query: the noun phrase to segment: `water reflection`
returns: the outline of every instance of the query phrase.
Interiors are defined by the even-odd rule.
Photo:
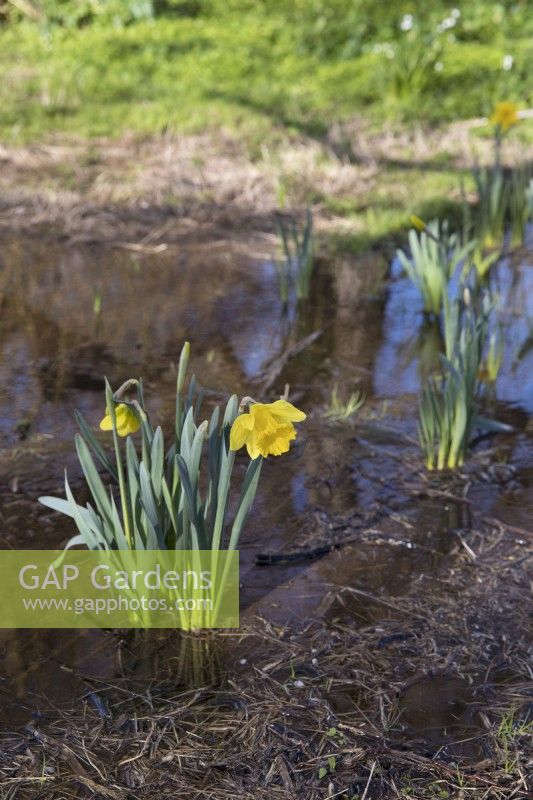
[[[398,481],[406,440],[376,423],[374,430],[327,425],[319,413],[334,383],[362,389],[368,397],[393,398],[418,391],[419,377],[434,367],[442,344],[439,327],[424,320],[417,291],[399,272],[395,263],[387,294],[380,290],[384,267],[372,257],[319,265],[308,306],[282,314],[274,265],[223,247],[192,247],[147,258],[94,247],[65,248],[15,239],[4,243],[0,276],[0,514],[2,547],[58,547],[72,534],[68,522],[35,503],[39,493],[60,494],[64,465],[80,500],[84,494],[73,444],[75,407],[95,424],[103,412],[102,375],[117,385],[130,376],[144,375],[152,418],[167,428],[173,412],[176,357],[185,338],[193,341],[193,369],[207,389],[207,404],[222,401],[231,393],[254,394],[264,374],[289,347],[318,329],[323,335],[312,345],[282,367],[270,390],[273,398],[289,382],[299,405],[311,414],[288,457],[268,460],[241,550],[243,606],[253,606],[279,585],[278,608],[304,615],[316,612],[327,586],[373,593],[377,601],[353,594],[327,613],[350,615],[357,625],[369,624],[391,612],[378,598],[405,593],[420,574],[439,570],[452,544],[451,530],[469,526],[468,506],[447,503],[413,503]],[[65,666],[84,665],[82,670],[110,676],[120,673],[116,640],[99,631],[75,637],[65,632],[44,635],[17,632],[3,635],[3,673],[12,676],[12,690],[21,702],[28,692],[57,701],[78,691],[78,685]],[[410,512],[410,541],[360,543],[323,562],[298,585],[297,596],[290,581],[305,572],[306,564],[272,570],[253,567],[257,551],[284,551],[304,532],[317,534],[316,514],[341,515],[401,507]],[[498,397],[533,409],[533,352],[512,370],[512,355],[526,334],[524,313],[533,318],[531,268],[506,258],[494,273],[509,322],[504,366],[497,387]],[[415,406],[410,399],[398,425],[413,437]],[[164,668],[169,654],[162,648],[156,662],[141,659],[145,675]],[[524,436],[516,442],[525,463],[531,454],[531,440]],[[484,510],[500,502],[490,486],[486,489]],[[237,475],[242,478],[247,458],[237,456]]]
[[[396,258],[392,263],[390,289],[383,320],[384,340],[374,364],[373,378],[376,395],[387,397],[418,393],[420,380],[438,357],[440,342],[438,328],[424,320],[421,297],[415,286],[403,275],[399,262]],[[517,353],[530,335],[533,318],[533,266],[522,251],[519,255],[502,259],[491,271],[491,290],[498,298],[499,317],[504,323],[504,355],[502,367],[496,385],[496,396],[500,401],[519,405],[527,411],[533,411],[533,350],[526,353],[522,359],[517,360]],[[451,295],[456,294],[458,285],[458,273],[451,282]]]

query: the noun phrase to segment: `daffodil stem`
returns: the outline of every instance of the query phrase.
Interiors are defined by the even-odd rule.
[[[116,418],[116,410],[117,400],[106,377],[105,384],[106,404],[112,423],[112,429],[115,452],[117,467],[117,472],[123,517],[125,538],[130,550],[133,549],[132,542],[130,519],[127,498],[127,489],[124,477],[124,473],[122,459],[118,437]],[[125,385],[123,383],[122,390]]]
[[[117,463],[117,467],[118,483],[120,495],[120,503],[122,507],[122,516],[124,520],[124,535],[128,544],[129,549],[133,551],[133,545],[131,537],[131,533],[130,516],[128,506],[126,482],[124,479],[124,468],[122,464],[122,454],[120,451],[120,444],[118,440],[117,425],[114,409],[111,418],[113,425],[113,443],[115,446],[115,455]]]
[[[495,139],[495,145],[494,149],[495,155],[495,161],[494,165],[495,169],[495,172],[499,172],[501,165],[501,150],[502,146],[503,134],[501,125],[496,126]]]
[[[239,414],[244,413],[248,408],[251,405],[257,404],[258,401],[249,396],[246,396],[241,399],[239,406]]]
[[[126,541],[130,550],[133,550],[132,541],[130,519],[126,492],[127,488],[125,482],[122,458],[115,420],[113,420],[113,436],[116,458],[119,487],[124,524],[124,530]]]
[[[183,395],[190,354],[190,344],[187,340],[183,346],[180,356],[176,386],[176,399],[175,422],[175,436],[176,452],[179,452],[181,440],[181,435],[183,416],[183,410],[184,404],[183,399]]]
[[[115,399],[117,402],[127,398],[128,394],[132,392],[133,389],[140,385],[138,379],[129,379],[124,382],[114,394]]]

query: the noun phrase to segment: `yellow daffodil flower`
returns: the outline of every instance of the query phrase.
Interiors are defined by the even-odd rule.
[[[233,423],[230,434],[230,446],[231,450],[237,450],[246,445],[248,453],[251,459],[255,459],[260,456],[281,455],[289,450],[290,442],[296,438],[296,430],[293,423],[303,421],[307,415],[285,400],[281,399],[270,404],[256,403],[251,404],[248,412],[240,414]]]
[[[496,104],[495,108],[489,120],[492,124],[500,128],[503,133],[509,130],[513,126],[517,124],[519,120],[518,113],[518,107],[514,102],[508,101],[504,101]]]
[[[121,403],[116,406],[115,411],[117,431],[120,436],[124,437],[139,430],[140,426],[140,422],[134,411],[124,403]],[[106,431],[112,430],[112,420],[107,408],[105,417],[100,423],[100,429]]]

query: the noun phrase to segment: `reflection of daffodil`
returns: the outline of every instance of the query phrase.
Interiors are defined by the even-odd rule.
[[[503,133],[507,131],[519,121],[517,105],[511,101],[504,101],[496,104],[495,108],[490,118],[490,122],[494,125],[500,128]]]
[[[140,427],[140,422],[135,412],[130,407],[123,403],[119,403],[115,409],[117,433],[123,437],[136,432]],[[105,431],[112,431],[112,419],[107,408],[105,417],[100,423],[100,428]]]
[[[296,436],[296,429],[292,423],[302,421],[306,418],[306,414],[285,400],[281,399],[270,404],[255,403],[251,404],[247,413],[240,414],[235,420],[232,426],[230,436],[230,446],[231,450],[237,450],[246,445],[248,453],[252,460],[259,456],[280,455],[288,451],[291,442]]]

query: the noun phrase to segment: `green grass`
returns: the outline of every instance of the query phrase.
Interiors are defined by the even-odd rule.
[[[441,169],[438,164],[426,164],[406,168],[388,165],[379,175],[376,186],[369,188],[363,197],[351,198],[328,196],[322,199],[326,208],[333,214],[343,217],[352,224],[350,231],[331,235],[330,242],[333,251],[347,251],[363,252],[386,240],[392,254],[396,247],[404,245],[407,231],[412,227],[409,218],[413,213],[426,221],[448,218],[454,227],[462,222],[462,202],[460,192],[461,179],[468,191],[473,187],[473,178],[468,170]]]
[[[379,3],[336,1],[337,18],[324,0],[314,0],[297,8],[272,0],[252,4],[242,0],[221,5],[215,2],[190,4],[193,14],[140,20],[118,27],[108,22],[67,28],[55,24],[39,25],[25,21],[7,24],[0,28],[0,66],[2,70],[0,136],[3,141],[34,141],[57,133],[89,136],[118,136],[129,131],[144,135],[168,131],[195,132],[225,127],[257,142],[284,132],[323,136],[333,123],[362,114],[377,124],[388,119],[439,121],[486,114],[495,100],[507,97],[529,104],[533,92],[526,73],[533,51],[527,27],[515,23],[511,12],[505,28],[482,17],[479,4],[457,3],[464,13],[456,34],[435,34],[436,25],[446,12],[443,6],[407,35],[399,32],[402,4],[393,12]],[[502,58],[511,52],[515,62],[511,71],[502,70]],[[393,58],[383,52],[383,42],[393,49]],[[434,55],[428,63],[428,47]]]
[[[527,72],[533,56],[533,25],[525,3],[458,0],[452,4],[462,11],[453,29],[440,33],[437,26],[451,12],[451,5],[437,0],[424,10],[408,0],[400,0],[392,6],[385,0],[192,0],[114,0],[97,5],[86,0],[30,0],[45,12],[39,23],[14,18],[13,5],[2,7],[12,13],[0,28],[0,108],[0,142],[10,145],[74,138],[84,140],[89,154],[97,137],[150,136],[226,131],[243,143],[250,159],[266,164],[265,152],[276,157],[293,137],[324,140],[336,123],[359,119],[367,137],[393,127],[438,123],[487,114],[498,99],[514,99],[523,107],[533,105],[533,88]],[[411,213],[421,217],[461,219],[460,177],[471,190],[471,176],[454,168],[456,154],[436,151],[419,165],[415,138],[406,137],[403,158],[380,158],[380,168],[361,194],[353,197],[309,179],[302,195],[302,176],[291,171],[280,177],[288,204],[319,206],[345,223],[328,233],[328,248],[361,251],[385,241],[391,252],[403,244]],[[75,189],[79,170],[56,167],[53,184]],[[526,145],[533,143],[533,121],[520,124],[510,135]],[[406,12],[413,15],[413,29],[402,33],[399,23]],[[512,70],[502,69],[504,55],[513,55]],[[471,132],[481,138],[489,133],[488,127]],[[321,158],[329,160],[326,147]]]

